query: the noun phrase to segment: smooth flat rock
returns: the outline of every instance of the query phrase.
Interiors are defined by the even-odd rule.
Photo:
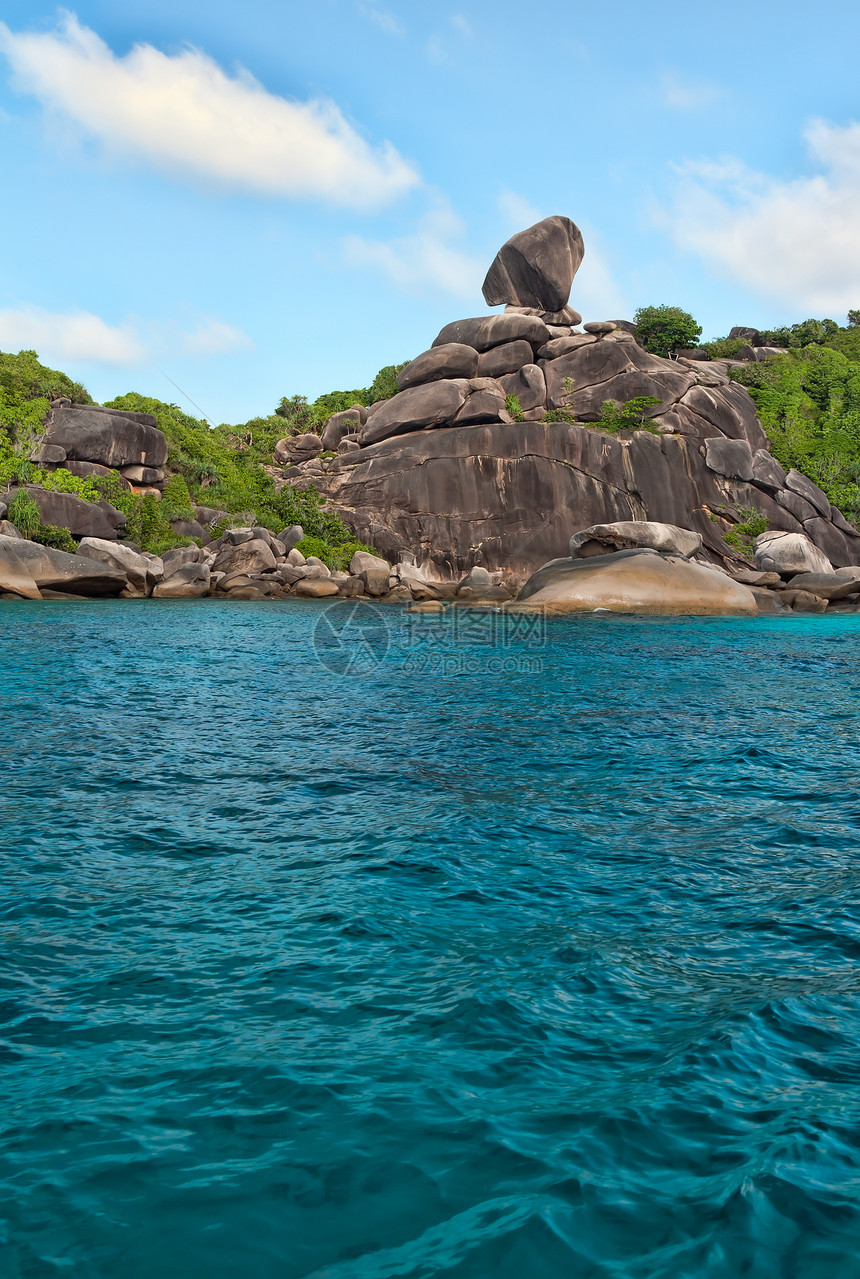
[[[525,365],[532,363],[534,359],[532,345],[522,339],[492,348],[479,356],[477,367],[477,376],[496,378],[516,372]]]
[[[296,595],[309,598],[324,598],[339,595],[339,584],[330,578],[302,579],[296,583],[295,590]]]
[[[651,521],[618,521],[611,523],[594,525],[576,533],[570,538],[570,557],[574,559],[587,558],[609,552],[636,549],[647,549],[688,559],[702,548],[702,538],[699,533],[672,525]]]
[[[67,529],[77,538],[90,536],[108,540],[115,540],[127,521],[126,515],[104,500],[94,504],[72,494],[44,489],[35,485],[26,485],[26,490],[38,506],[41,519],[44,524]]]
[[[412,387],[444,379],[473,378],[478,374],[479,357],[478,352],[474,347],[458,342],[449,342],[432,348],[418,356],[399,373],[396,379],[398,388],[401,392]]]
[[[485,299],[490,307],[506,303],[539,308],[549,312],[559,312],[567,305],[573,280],[584,256],[584,246],[581,232],[570,219],[560,216],[552,216],[513,236],[503,245],[490,267],[482,287]]]
[[[810,573],[803,573],[793,576],[788,583],[791,590],[803,590],[829,600],[838,600],[860,591],[860,566],[849,568],[841,568],[830,574]]]
[[[604,609],[611,612],[668,615],[758,615],[758,605],[751,590],[717,569],[647,550],[631,550],[587,559],[561,559],[544,566],[528,580],[520,592],[516,607],[530,611],[543,609],[551,613],[581,613]]]
[[[118,595],[126,586],[126,576],[124,572],[108,565],[82,556],[48,548],[21,538],[13,538],[0,535],[0,572],[7,571],[28,574],[36,586],[89,596],[103,596]]]
[[[381,409],[370,416],[361,433],[360,440],[363,446],[397,435],[424,428],[452,422],[463,405],[471,388],[468,380],[464,379],[439,380],[405,390],[385,401]]]
[[[752,456],[753,469],[752,482],[757,486],[768,492],[776,494],[785,487],[786,473],[784,469],[776,459],[765,449],[757,449]]]
[[[506,312],[501,314],[465,319],[452,322],[444,327],[432,344],[434,348],[451,343],[469,345],[481,353],[500,345],[521,340],[528,342],[535,349],[546,344],[550,337],[548,327],[538,316],[515,312]]]
[[[805,534],[774,531],[768,531],[759,535],[754,542],[755,567],[763,571],[774,571],[786,578],[801,573],[832,574],[833,568],[828,558]]]

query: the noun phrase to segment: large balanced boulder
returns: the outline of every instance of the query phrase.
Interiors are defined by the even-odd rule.
[[[754,549],[756,568],[762,571],[776,572],[785,577],[803,573],[830,574],[834,570],[826,555],[803,533],[767,531],[755,538]]]
[[[155,418],[149,414],[125,412],[98,407],[66,404],[52,411],[44,441],[45,445],[57,445],[63,448],[67,458],[98,463],[113,469],[135,464],[156,468],[162,468],[167,459],[167,441],[163,433],[157,429]]]
[[[586,559],[561,559],[545,565],[529,579],[519,594],[517,605],[529,611],[539,609],[554,613],[578,613],[605,610],[612,612],[675,615],[757,615],[758,607],[752,591],[720,570],[704,565],[646,550],[630,550]]]
[[[570,540],[570,557],[574,559],[586,558],[622,550],[637,549],[648,549],[689,559],[702,548],[702,534],[672,525],[643,520],[639,521],[620,521],[609,524],[595,525],[574,534]]]
[[[80,555],[63,552],[22,539],[0,535],[0,582],[4,573],[25,575],[39,588],[65,591],[75,594],[98,596],[118,595],[126,586],[127,580],[125,572],[117,568]]]
[[[567,305],[573,280],[584,255],[583,237],[575,224],[566,217],[552,216],[511,237],[499,251],[489,269],[482,288],[485,299],[490,306],[509,304],[536,308],[549,312],[561,311]]]

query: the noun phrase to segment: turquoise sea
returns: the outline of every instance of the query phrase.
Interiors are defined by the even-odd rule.
[[[532,624],[494,614],[433,618],[341,602],[0,603],[0,919],[0,1274],[5,1279],[431,1279],[856,1279],[860,1271],[860,615],[692,620],[587,617]]]

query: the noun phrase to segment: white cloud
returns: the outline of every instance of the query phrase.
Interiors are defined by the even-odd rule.
[[[398,19],[389,12],[371,5],[360,3],[358,7],[359,13],[385,33],[391,36],[400,37],[404,35],[404,28]]]
[[[860,240],[857,211],[860,206],[860,123],[840,127],[818,119],[803,134],[812,160],[819,173],[788,180],[751,170],[734,158],[683,165],[673,204],[660,218],[679,246],[698,255],[716,271],[766,299],[791,306],[794,311],[839,313],[860,305]]]
[[[456,14],[451,17],[451,25],[462,35],[467,38],[471,38],[473,34],[473,29],[467,18],[461,14]]]
[[[344,245],[350,265],[375,267],[391,278],[398,286],[410,292],[422,292],[428,288],[463,298],[478,296],[486,267],[456,244],[463,234],[463,224],[445,203],[441,202],[421,219],[415,233],[387,242],[367,240],[355,235],[349,237]]]
[[[498,206],[505,220],[511,227],[511,234],[527,229],[542,219],[542,215],[539,209],[526,198],[513,191],[505,189],[501,192],[498,198]]]
[[[11,308],[0,311],[0,348],[7,350],[33,349],[47,358],[93,361],[106,364],[129,365],[140,363],[146,351],[132,324],[111,327],[95,315],[81,311],[69,314],[53,313],[34,307]]]
[[[710,81],[684,79],[672,71],[665,71],[660,80],[660,95],[664,105],[673,109],[689,112],[706,108],[724,96],[726,91],[720,86]]]
[[[55,32],[15,34],[0,22],[0,48],[12,65],[16,87],[37,97],[45,106],[71,120],[116,155],[140,158],[181,177],[203,179],[272,196],[322,199],[330,203],[363,210],[379,208],[421,182],[418,174],[389,143],[372,148],[343,116],[336,104],[323,98],[299,103],[269,93],[244,69],[231,78],[203,52],[191,48],[171,56],[143,43],[123,57],[117,57],[97,34],[66,13]]]
[[[111,326],[94,314],[82,311],[69,313],[51,312],[34,306],[0,309],[0,349],[11,350],[34,349],[45,359],[59,361],[79,361],[130,368],[169,356],[204,356],[223,353],[252,345],[251,340],[239,330],[213,318],[204,318],[189,332],[174,322],[128,320],[121,325]]]

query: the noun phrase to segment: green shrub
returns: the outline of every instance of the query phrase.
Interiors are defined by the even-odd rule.
[[[24,537],[31,540],[35,533],[39,531],[42,522],[39,507],[30,493],[24,488],[15,493],[8,505],[7,517]]]
[[[635,313],[636,339],[649,352],[667,358],[680,349],[695,347],[702,332],[702,327],[696,323],[691,314],[678,307],[664,304],[639,308]]]
[[[506,395],[505,404],[505,408],[515,422],[521,422],[525,421],[524,413],[522,409],[518,396],[514,394]]]
[[[769,528],[769,520],[762,512],[755,508],[742,507],[737,509],[740,518],[723,536],[724,542],[748,556],[752,552],[754,539]]]
[[[706,352],[711,359],[730,359],[735,358],[741,349],[749,343],[745,339],[724,337],[700,344],[698,349]]]
[[[368,551],[373,554],[377,553],[373,549],[355,540],[350,540],[338,545],[333,545],[323,538],[312,536],[306,536],[297,544],[297,549],[307,558],[313,556],[320,559],[333,571],[347,571],[352,557],[357,551]]]
[[[646,410],[662,403],[660,397],[641,396],[630,399],[620,406],[616,400],[603,401],[600,418],[594,423],[588,425],[593,428],[611,433],[627,430],[645,429],[655,431],[646,421]]]

